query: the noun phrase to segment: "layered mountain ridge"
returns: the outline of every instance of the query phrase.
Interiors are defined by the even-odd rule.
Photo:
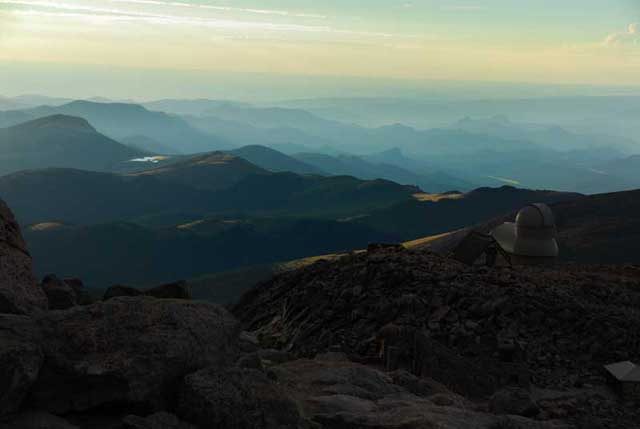
[[[112,171],[120,169],[128,161],[136,157],[145,156],[145,152],[131,148],[113,140],[99,133],[85,119],[66,115],[57,114],[37,119],[8,128],[0,129],[0,175],[6,174],[26,169],[33,169],[53,167],[75,167],[82,166],[87,169],[99,171]]]

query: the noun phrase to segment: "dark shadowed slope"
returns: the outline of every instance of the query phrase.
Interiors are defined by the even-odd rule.
[[[594,263],[640,263],[640,190],[596,195],[560,203],[552,206],[557,219],[560,245],[563,259]]]
[[[393,236],[375,231],[368,227],[329,220],[282,219],[213,219],[161,229],[152,229],[128,223],[117,223],[77,227],[39,225],[25,229],[28,243],[35,260],[37,273],[41,275],[52,272],[70,276],[79,276],[92,287],[106,287],[116,283],[147,285],[200,276],[206,274],[259,264],[271,264],[277,261],[361,247],[372,241],[394,240]]]
[[[0,196],[11,204],[20,223],[26,225],[33,223],[56,221],[85,224],[96,223],[133,218],[151,213],[158,215],[162,213],[181,213],[195,211],[199,213],[206,210],[208,198],[206,193],[184,185],[163,182],[152,177],[129,177],[121,175],[66,169],[23,170],[0,178]]]
[[[219,208],[229,211],[244,211],[258,214],[303,215],[329,217],[348,216],[365,213],[370,210],[389,206],[402,201],[410,200],[419,189],[413,186],[407,186],[384,180],[362,180],[349,176],[320,177],[316,176],[302,176],[291,173],[272,173],[264,176],[256,175],[248,176],[230,188],[222,191],[218,194]]]
[[[145,152],[128,147],[98,133],[85,119],[62,115],[52,115],[0,130],[0,175],[6,174],[24,169],[33,169],[51,167],[64,167],[103,171],[118,169],[124,162],[139,156],[143,156]]]
[[[566,199],[580,198],[580,195],[559,193],[547,191],[532,191],[505,187],[497,189],[478,189],[467,194],[429,195],[420,196],[426,201],[415,201],[399,204],[391,208],[372,212],[371,217],[363,216],[344,222],[350,224],[365,224],[372,228],[395,238],[396,242],[407,241],[404,246],[408,248],[430,247],[432,243],[446,244],[450,250],[450,238],[459,239],[459,233],[449,231],[484,222],[497,214],[502,215],[518,209],[525,204],[541,201],[556,201]],[[269,266],[249,267],[246,272],[251,273],[246,282],[241,281],[241,272],[228,273],[239,290],[245,290],[251,286],[251,281],[257,276],[261,276],[260,281],[268,278],[270,273],[286,271],[309,265],[321,259],[329,260],[338,259],[346,254],[328,254],[324,253],[294,261],[279,261]],[[209,284],[205,278],[198,281],[199,291],[203,296],[215,297],[222,296],[226,299],[237,299],[240,294],[230,295],[228,289],[220,285],[219,279],[213,276]],[[431,231],[430,234],[440,234],[416,240],[406,241],[420,236],[420,231]],[[225,291],[217,296],[218,288]],[[357,251],[363,248],[352,248]]]
[[[505,208],[510,214],[504,214],[487,222],[480,211],[468,209],[479,204],[479,200],[468,202],[458,201],[458,205],[444,204],[439,208],[434,204],[427,206],[432,215],[441,214],[444,218],[430,218],[435,228],[448,228],[446,224],[458,226],[462,222],[472,225],[480,224],[479,228],[484,231],[504,221],[512,221],[515,213],[522,205],[535,201],[551,201],[555,199],[570,198],[570,200],[551,204],[557,216],[562,260],[593,263],[640,263],[640,191],[626,192],[586,197],[520,190],[516,190],[521,195],[508,197],[511,189],[497,190],[482,190],[470,198],[485,199],[488,205],[492,198],[502,195],[512,208]],[[276,273],[307,266],[319,260],[333,260],[343,258],[348,254],[314,254],[314,256],[290,262],[250,267],[242,270],[197,279],[198,293],[203,297],[233,301],[239,298],[240,292],[246,290],[258,281],[264,281]],[[427,248],[446,255],[470,230],[464,229],[451,232],[441,229],[440,234],[405,243],[405,247],[415,249]],[[229,280],[237,289],[236,294],[223,281]],[[454,208],[467,220],[451,215]],[[243,280],[244,272],[248,277]]]
[[[640,263],[640,190],[635,190],[574,198],[550,204],[556,218],[561,260],[583,263]],[[428,237],[420,241],[425,244],[418,243],[418,247],[426,247],[441,253],[447,253],[466,235],[469,229],[464,229],[435,237]],[[476,224],[474,228],[487,232],[500,223],[514,220],[518,207],[509,213],[494,218],[486,222]]]
[[[270,173],[244,160],[224,153],[215,153],[189,159],[139,174],[121,175],[66,169],[27,170],[0,177],[0,193],[14,208],[19,221],[24,224],[54,221],[85,224],[146,218],[173,219],[177,222],[198,219],[217,213],[304,215],[333,218],[357,215],[372,209],[384,207],[409,199],[419,189],[382,180],[365,181],[350,177],[303,176],[290,173]]]
[[[399,235],[405,240],[410,240],[428,235],[437,234],[465,227],[517,209],[524,205],[535,202],[553,202],[577,198],[581,194],[520,189],[507,186],[499,188],[480,188],[463,195],[459,198],[443,199],[436,201],[426,198],[422,201],[415,200],[407,201],[391,207],[372,212],[370,216],[364,217],[358,221],[373,227]]]

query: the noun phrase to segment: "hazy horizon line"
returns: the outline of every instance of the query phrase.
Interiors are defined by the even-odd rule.
[[[511,81],[503,80],[463,80],[440,78],[406,79],[388,77],[354,76],[318,74],[288,74],[276,72],[246,72],[191,70],[163,70],[121,66],[106,66],[83,64],[63,64],[43,62],[14,62],[0,61],[5,76],[0,87],[0,94],[8,98],[30,95],[37,95],[55,98],[84,99],[97,97],[144,102],[166,99],[194,100],[199,99],[215,99],[262,102],[312,99],[353,98],[403,99],[450,98],[465,100],[533,98],[565,96],[640,96],[640,86],[625,84]],[[144,87],[137,90],[129,90],[136,82],[145,83]]]

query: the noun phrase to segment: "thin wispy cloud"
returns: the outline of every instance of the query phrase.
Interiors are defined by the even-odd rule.
[[[624,45],[629,44],[640,45],[640,23],[632,23],[628,25],[626,30],[624,31],[613,33],[606,37],[603,43],[606,46],[613,46]]]
[[[388,33],[356,31],[335,28],[327,25],[313,25],[290,22],[255,21],[238,19],[196,16],[192,14],[140,12],[128,9],[81,5],[76,3],[42,0],[0,0],[0,6],[5,5],[21,6],[27,8],[17,8],[11,12],[15,15],[26,17],[55,17],[89,21],[143,23],[158,25],[175,25],[199,27],[221,30],[253,30],[279,32],[314,33],[374,37],[388,38],[394,36]],[[108,0],[109,3],[160,3],[166,6],[169,2],[159,2],[155,0]],[[190,10],[192,6],[181,2],[175,2],[171,4]],[[288,12],[263,10],[262,13],[277,15]],[[221,8],[227,11],[247,11],[247,9],[227,8]]]
[[[195,4],[183,2],[168,2],[156,0],[105,0],[105,3],[119,4],[157,6],[167,8],[182,8],[186,10],[208,10],[222,12],[232,12],[244,14],[250,14],[297,18],[303,18],[326,19],[326,15],[297,13],[289,11],[281,10],[241,8],[222,6],[218,6],[207,4]],[[90,11],[102,13],[123,13],[132,14],[132,12],[102,7],[88,6],[75,3],[67,3],[58,1],[40,0],[0,0],[0,4],[19,6],[25,6],[82,11]]]
[[[70,11],[86,12],[106,14],[117,14],[137,16],[144,16],[149,14],[114,9],[82,5],[80,4],[51,1],[39,0],[0,0],[0,5],[19,6],[29,7],[28,11],[33,11],[39,9],[50,9]],[[17,13],[23,9],[17,9]]]
[[[26,17],[74,18],[80,20],[110,22],[116,22],[145,23],[159,25],[179,25],[197,27],[203,27],[222,30],[226,29],[231,30],[256,30],[290,32],[315,32],[319,33],[336,32],[329,27],[322,27],[306,26],[291,24],[281,24],[264,22],[249,22],[233,20],[213,19],[206,19],[161,15],[145,14],[119,13],[110,13],[100,10],[92,10],[91,13],[66,11],[47,11],[30,9],[14,11],[15,15]]]
[[[237,12],[264,15],[271,15],[287,17],[327,19],[327,15],[301,13],[283,10],[245,8],[241,8],[225,6],[220,6],[209,4],[195,4],[183,2],[168,2],[156,0],[107,0],[113,3],[138,4],[151,5],[169,7],[179,7],[191,9],[210,10],[229,12]]]

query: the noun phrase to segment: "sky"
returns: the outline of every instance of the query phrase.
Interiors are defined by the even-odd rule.
[[[33,88],[57,93],[91,90],[98,96],[106,74],[118,74],[123,94],[144,95],[144,76],[171,75],[173,80],[190,80],[195,73],[212,76],[208,84],[213,86],[220,74],[261,75],[358,79],[385,79],[391,82],[434,80],[640,86],[640,0],[302,0],[0,0],[0,94],[18,94]],[[151,92],[161,92],[160,83]],[[74,87],[74,80],[85,87]],[[128,72],[132,83],[126,85]]]

